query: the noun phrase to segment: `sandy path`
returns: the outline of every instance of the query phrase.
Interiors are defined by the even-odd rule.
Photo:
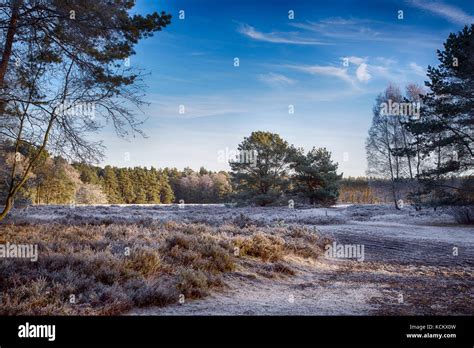
[[[293,266],[297,271],[296,275],[279,279],[251,278],[238,274],[227,278],[228,289],[212,294],[207,298],[161,308],[135,309],[128,314],[135,315],[354,315],[381,314],[473,314],[472,291],[474,284],[472,274],[474,255],[474,234],[471,228],[409,225],[371,222],[351,222],[347,224],[322,226],[318,227],[323,233],[330,234],[340,243],[365,245],[365,262],[342,260],[327,260],[323,258],[315,262],[293,260]],[[459,248],[459,256],[452,256],[453,245]],[[442,294],[450,294],[446,299]],[[403,302],[399,301],[403,293]]]
[[[345,314],[354,315],[364,315],[375,309],[375,305],[368,302],[374,296],[381,295],[372,284],[363,285],[355,283],[337,281],[337,272],[340,267],[337,262],[322,260],[321,261],[303,264],[299,263],[295,268],[297,272],[295,276],[276,279],[268,279],[264,278],[250,279],[244,276],[236,276],[226,278],[229,288],[221,292],[213,294],[205,299],[187,302],[181,305],[174,305],[163,308],[155,308],[137,309],[128,314],[137,315],[341,315]]]

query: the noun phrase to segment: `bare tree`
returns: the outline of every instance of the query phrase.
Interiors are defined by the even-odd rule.
[[[418,179],[421,173],[423,160],[421,150],[421,141],[420,137],[416,135],[409,131],[405,125],[410,122],[410,118],[404,120],[404,128],[406,143],[405,141],[405,146],[406,152],[408,157],[413,159],[410,161],[412,169],[410,177],[413,178],[414,177]],[[422,96],[426,94],[426,91],[423,87],[416,84],[409,84],[406,88],[406,98],[409,102],[419,104],[421,109],[422,103]]]
[[[402,177],[405,169],[403,157],[396,154],[394,150],[400,147],[403,143],[403,132],[398,113],[392,110],[392,105],[398,104],[402,102],[402,98],[399,88],[390,84],[385,91],[377,97],[375,105],[373,109],[373,116],[372,123],[366,143],[366,148],[368,164],[368,176],[382,177],[390,180],[391,185],[392,197],[395,207],[399,210],[399,199],[397,189],[398,182]]]

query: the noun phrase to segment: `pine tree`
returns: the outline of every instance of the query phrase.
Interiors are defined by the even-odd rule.
[[[159,174],[157,170],[153,167],[151,167],[150,171],[147,172],[147,178],[146,180],[147,184],[147,188],[146,192],[147,196],[147,203],[154,204],[159,204],[161,201],[160,192],[161,186]]]
[[[85,184],[91,184],[96,185],[100,184],[100,182],[98,173],[100,169],[101,168],[94,167],[85,163],[73,163],[73,167],[77,170],[79,171],[81,181]]]
[[[160,191],[160,202],[164,204],[169,204],[174,202],[175,200],[175,196],[169,181],[167,175],[163,173],[161,173],[159,177]]]
[[[103,190],[107,197],[108,203],[115,204],[119,204],[124,202],[121,197],[121,193],[119,189],[118,178],[117,180],[116,171],[111,166],[107,165],[103,170],[102,175],[102,186]]]
[[[214,202],[224,202],[229,199],[229,197],[232,191],[232,187],[229,174],[226,172],[222,171],[213,175],[214,187]]]
[[[278,134],[267,132],[258,131],[253,133],[238,146],[239,154],[239,158],[229,163],[232,169],[232,178],[237,187],[237,197],[241,200],[252,202],[258,205],[263,206],[276,202],[282,197],[288,186],[289,182],[287,177],[288,163],[287,161],[289,144],[281,138]]]
[[[83,0],[65,1],[38,1],[11,0],[1,1],[0,22],[0,53],[0,122],[2,129],[2,138],[6,137],[14,142],[17,150],[23,143],[36,144],[34,153],[28,158],[29,165],[21,173],[13,165],[5,199],[1,201],[0,221],[4,218],[12,208],[15,197],[27,182],[34,166],[48,147],[54,148],[58,155],[69,158],[81,158],[98,159],[103,149],[100,142],[92,142],[86,134],[97,130],[102,124],[112,123],[118,135],[127,135],[131,133],[141,133],[133,108],[142,105],[142,88],[136,85],[143,79],[143,73],[122,63],[136,53],[134,45],[170,24],[171,15],[164,13],[139,14],[134,8],[136,1]],[[94,105],[94,116],[97,120],[91,121],[91,114],[71,112],[70,100],[77,104]],[[21,58],[21,64],[15,64],[15,60]]]
[[[445,189],[459,189],[443,181],[451,176],[466,173],[473,168],[474,148],[474,24],[455,34],[451,33],[444,44],[444,50],[438,50],[437,53],[440,64],[436,67],[429,66],[427,75],[430,80],[424,83],[431,91],[422,97],[423,107],[420,119],[409,122],[407,127],[419,141],[420,150],[426,162],[431,163],[418,176],[425,182],[427,190],[431,192],[438,202],[442,203],[446,194]],[[449,198],[445,203],[449,203]]]
[[[117,177],[119,185],[119,189],[121,194],[122,202],[128,204],[133,204],[135,201],[135,194],[132,180],[131,175],[131,169],[127,168],[119,168],[117,173]]]
[[[337,174],[338,164],[333,162],[331,158],[331,153],[324,148],[314,148],[305,156],[301,150],[294,150],[291,158],[293,162],[291,166],[294,172],[293,181],[295,184],[295,191],[301,194],[309,199],[310,204],[320,204],[328,206],[336,203],[339,195],[339,188],[338,183],[342,178],[342,174]]]

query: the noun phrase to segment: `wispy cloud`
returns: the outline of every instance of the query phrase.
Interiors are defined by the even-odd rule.
[[[429,32],[421,32],[413,27],[406,25],[391,24],[370,19],[362,19],[352,18],[348,19],[340,18],[329,18],[317,21],[297,22],[290,23],[289,25],[296,28],[312,32],[317,37],[321,40],[329,42],[337,41],[339,43],[347,43],[364,41],[365,42],[392,43],[401,43],[404,45],[410,45],[434,48],[439,46],[439,36]]]
[[[153,117],[165,118],[186,119],[207,117],[233,115],[249,111],[244,106],[232,102],[229,96],[224,96],[191,95],[179,97],[175,96],[157,95],[152,95],[150,104],[146,112]]]
[[[286,67],[316,75],[332,76],[349,83],[353,85],[355,81],[350,76],[348,73],[348,69],[331,66],[310,65],[287,65]]]
[[[289,44],[306,45],[327,45],[327,42],[320,41],[308,38],[303,38],[298,35],[298,33],[292,32],[288,32],[284,33],[280,32],[274,32],[264,33],[257,30],[253,27],[247,24],[240,24],[237,30],[242,34],[254,40],[275,43]]]
[[[372,77],[368,70],[368,65],[365,63],[361,63],[363,64],[360,64],[356,71],[356,75],[357,79],[361,82],[368,82],[371,78]]]
[[[348,57],[342,57],[341,60],[345,61],[347,59],[348,62],[352,64],[360,65],[366,62],[367,58],[364,58],[355,56],[352,56]]]
[[[412,63],[409,63],[409,66],[412,71],[413,72],[417,75],[424,77],[426,77],[426,73],[425,69],[421,66],[414,62],[410,62]]]
[[[270,73],[258,75],[258,79],[261,81],[270,85],[276,86],[281,85],[291,85],[295,83],[296,81],[284,75],[270,72]]]
[[[374,60],[384,65],[385,66],[391,66],[397,63],[398,61],[394,59],[390,58],[382,57],[375,57]]]
[[[357,66],[356,73],[356,77],[359,82],[368,82],[371,78],[372,77],[368,70],[367,57],[361,58],[363,57],[351,56],[349,57],[341,57],[341,60],[345,63],[353,64]]]
[[[395,65],[395,60],[382,57],[377,57],[373,58],[365,57],[349,56],[351,57],[340,57],[341,61],[346,62],[350,62],[348,66],[343,65],[342,67],[333,66],[311,65],[304,65],[296,64],[279,66],[315,75],[320,75],[334,77],[351,85],[354,90],[363,91],[368,91],[364,85],[373,80],[377,83],[382,80],[397,83],[404,84],[415,76],[422,77],[426,77],[426,72],[424,68],[416,63],[412,62],[402,67]]]
[[[467,13],[461,9],[454,6],[446,4],[440,1],[409,0],[408,3],[413,6],[430,12],[434,14],[444,18],[453,23],[462,25],[474,23],[474,16]]]
[[[357,19],[331,18],[323,19],[317,22],[309,21],[303,23],[299,22],[290,23],[291,26],[316,33],[322,37],[337,39],[342,39],[365,40],[370,37],[371,38],[379,37],[382,34],[370,27],[377,23],[371,20]]]

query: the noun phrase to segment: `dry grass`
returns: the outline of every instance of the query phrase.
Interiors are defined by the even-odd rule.
[[[299,227],[278,228],[229,224],[220,226],[169,222],[126,225],[107,223],[90,225],[46,224],[0,225],[0,244],[37,244],[39,255],[38,262],[20,259],[0,259],[0,315],[112,315],[122,313],[134,307],[155,305],[160,306],[178,302],[181,294],[187,299],[206,296],[213,289],[225,286],[225,275],[247,267],[257,267],[253,271],[259,274],[289,276],[295,273],[284,257],[291,254],[311,258],[315,258],[322,254],[324,245],[328,242],[315,231]],[[75,295],[75,303],[70,303],[71,295]]]

